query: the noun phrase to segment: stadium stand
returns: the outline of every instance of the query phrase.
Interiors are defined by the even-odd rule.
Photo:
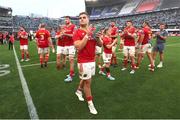
[[[102,17],[111,16],[117,16],[120,11],[124,5],[124,3],[122,3],[122,4],[114,6],[109,6],[105,8],[104,9],[101,14]]]
[[[13,17],[12,19],[12,9],[8,7],[6,7],[0,6],[0,31],[3,32],[8,31],[12,31],[13,26],[12,21]]]
[[[111,21],[115,21],[120,30],[121,29],[123,28],[126,21],[131,19],[136,27],[141,27],[143,21],[148,21],[153,28],[158,28],[158,24],[161,22],[163,22],[167,24],[168,26],[168,28],[180,28],[179,25],[180,27],[180,8],[177,9],[164,10],[152,12],[146,13],[137,14],[122,16],[114,18],[105,19],[97,20],[92,20],[93,24],[104,27],[108,26]]]
[[[165,0],[162,2],[162,6],[161,4],[160,9],[165,9],[172,8],[176,8],[180,7],[180,1],[178,0]]]
[[[120,12],[119,11],[119,15],[128,14],[130,14],[139,4],[142,0],[134,0],[130,1],[124,5]]]
[[[86,6],[86,10],[89,14],[90,12],[90,17],[94,18],[98,18],[100,17],[102,18],[111,17],[109,16],[113,17],[117,16],[120,11],[127,1],[125,0],[111,0],[111,2],[108,1],[110,0],[98,0],[96,1],[87,1],[85,2]]]
[[[107,27],[111,21],[115,21],[120,30],[125,26],[125,22],[128,20],[132,20],[135,26],[137,27],[141,27],[143,21],[148,21],[152,27],[152,28],[157,29],[160,22],[163,22],[167,24],[169,29],[179,29],[180,27],[180,5],[179,0],[172,0],[172,2],[168,2],[168,0],[126,0],[128,1],[123,1],[119,2],[119,1],[115,4],[115,1],[113,1],[115,5],[118,6],[119,4],[123,5],[123,7],[118,9],[120,12],[114,16],[111,15],[104,17],[102,15],[97,17],[91,17],[91,15],[90,15],[92,23],[96,26]],[[92,4],[96,4],[97,5],[93,6],[93,9],[99,8],[101,7],[101,11],[100,9],[98,12],[99,15],[103,8],[104,7],[105,8],[110,7],[110,5],[106,3],[106,4],[101,1],[103,0],[101,0],[97,2],[91,2],[90,6],[88,1],[86,4],[86,9],[91,10]],[[170,4],[170,7],[168,8],[165,6],[169,6],[167,5],[167,1],[169,5]],[[100,14],[104,14],[108,12],[103,12]],[[102,6],[101,6],[101,2],[104,5]],[[89,13],[90,14],[91,14],[90,10]],[[175,4],[176,2],[176,6]]]
[[[137,6],[136,12],[139,12],[137,13],[142,12],[152,11],[156,10],[156,9],[160,4],[160,0],[145,0],[143,1],[142,1],[138,7]]]
[[[28,30],[33,30],[33,31],[37,30],[38,27],[40,23],[46,23],[48,27],[57,27],[60,23],[59,19],[53,19],[45,17],[35,18],[34,18],[27,16],[14,16],[13,19],[13,23],[15,31],[17,31],[17,30],[19,26],[23,26]]]
[[[95,17],[100,17],[102,12],[104,8],[105,7],[98,7],[96,8],[92,8],[91,15],[92,19],[93,17],[97,18]]]
[[[178,0],[173,0],[170,2],[167,0],[121,0],[123,1],[112,0],[110,4],[108,0],[99,0],[95,2],[86,1],[86,9],[88,13],[89,11],[90,17],[90,18],[93,24],[104,27],[107,27],[111,21],[115,21],[120,30],[124,27],[125,21],[130,20],[132,20],[134,24],[136,27],[140,27],[143,21],[149,21],[150,25],[155,29],[159,26],[158,25],[159,22],[163,22],[167,24],[169,29],[175,29],[173,28],[179,29],[180,27],[180,6]],[[60,24],[65,24],[62,22],[64,22],[63,18],[57,19],[50,18],[44,17],[40,17],[18,16],[13,16],[8,14],[7,10],[5,16],[1,14],[5,12],[0,12],[0,25],[1,30],[6,31],[4,30],[12,29],[12,25],[14,30],[14,31],[18,31],[19,26],[24,26],[27,30],[28,31],[33,30],[33,31],[37,30],[38,27],[40,23],[46,23],[49,28],[56,28]],[[146,11],[143,6],[149,6],[149,4],[155,4],[151,8],[152,11]],[[73,23],[77,25],[78,21],[76,17],[73,22]],[[148,7],[148,10],[150,10],[150,7]],[[11,9],[10,14],[12,11]],[[168,6],[167,4],[168,1]]]

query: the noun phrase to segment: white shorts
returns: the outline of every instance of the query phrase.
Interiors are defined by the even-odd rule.
[[[113,45],[115,46],[112,46],[112,53],[115,53],[116,51],[117,45]]]
[[[57,46],[57,53],[55,54],[63,54],[64,51],[64,47],[60,46]]]
[[[101,54],[102,52],[102,47],[96,46],[96,54]]]
[[[73,46],[65,46],[64,49],[63,54],[68,55],[75,55],[75,47]]]
[[[91,77],[95,75],[95,62],[91,62],[87,63],[78,63],[78,65],[79,75],[80,79],[84,80],[91,79]]]
[[[127,55],[134,56],[135,54],[135,46],[124,46],[123,48],[123,52],[124,56],[129,56]]]
[[[45,54],[49,53],[49,47],[45,47],[47,48],[38,48],[38,53],[41,54]]]
[[[112,56],[112,54],[108,54],[103,52],[103,62],[106,63],[110,63]]]
[[[20,45],[20,50],[28,50],[28,45]]]
[[[150,43],[148,43],[141,46],[140,54],[141,53],[147,53],[145,52],[151,53],[152,49],[152,47]]]

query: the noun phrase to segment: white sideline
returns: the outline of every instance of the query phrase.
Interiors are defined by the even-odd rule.
[[[180,45],[179,43],[175,43],[171,44],[167,44],[166,46],[175,46]]]
[[[18,58],[16,52],[15,48],[13,45],[13,49],[15,57],[18,70],[22,86],[24,95],[25,97],[26,102],[28,109],[29,115],[31,119],[39,119],[38,115],[36,111],[36,108],[35,107],[31,96],[27,85],[26,80],[22,71]]]

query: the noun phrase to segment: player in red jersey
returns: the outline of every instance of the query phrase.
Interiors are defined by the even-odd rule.
[[[12,49],[13,51],[13,45],[15,40],[14,37],[13,33],[10,33],[9,36],[9,50],[11,50]]]
[[[124,43],[124,38],[121,37],[120,40],[119,50],[120,52],[123,51]],[[119,34],[120,37],[123,33],[123,31],[120,31]]]
[[[136,34],[137,34],[135,46],[135,56],[137,57],[139,52],[140,52],[141,49],[140,48],[139,44],[142,38],[143,30],[140,28],[136,28]]]
[[[5,32],[3,35],[3,43],[6,44],[9,42],[7,40],[8,32]]]
[[[124,30],[122,34],[119,35],[124,39],[124,42],[123,52],[124,56],[124,61],[123,68],[121,70],[123,71],[127,69],[128,60],[128,56],[130,57],[131,61],[131,65],[132,69],[130,73],[130,74],[134,74],[135,72],[135,38],[136,34],[135,32],[136,30],[134,26],[133,25],[132,21],[127,21],[126,24],[127,27]]]
[[[50,32],[47,30],[46,30],[45,26],[46,26],[43,22],[41,25],[40,23],[39,29],[36,33],[36,37],[37,43],[36,41],[38,48],[39,52],[39,56],[40,60],[41,68],[45,67],[43,66],[47,67],[47,63],[49,58],[49,46],[53,47],[52,48],[52,51],[55,51],[54,48],[53,44],[52,44],[50,36]],[[44,62],[44,66],[43,64]]]
[[[150,67],[150,71],[154,71],[154,66],[153,59],[151,54],[152,48],[150,43],[149,42],[151,38],[152,34],[152,32],[148,22],[144,21],[146,22],[143,22],[143,26],[142,30],[139,30],[142,32],[139,32],[139,39],[137,44],[139,45],[137,45],[140,49],[140,50],[138,54],[137,64],[136,67],[139,68],[139,66],[145,53],[147,54],[149,60],[151,65]]]
[[[96,61],[99,69],[100,68],[102,67],[101,62],[101,60],[102,56],[101,58],[102,51],[102,47],[101,47],[97,45],[96,46]],[[89,26],[89,30],[93,32],[95,33],[93,34],[98,34],[96,33],[103,35],[103,30],[105,29],[100,29],[100,27],[98,26],[96,27],[92,25],[94,24],[90,24]]]
[[[63,32],[62,30],[63,35],[64,47],[64,54],[69,56],[70,68],[70,72],[67,76],[67,78],[63,81],[67,82],[71,82],[72,80],[73,75],[74,77],[74,63],[75,49],[72,37],[75,29],[75,25],[71,23],[70,17],[68,16],[66,16],[65,21],[65,26],[63,28]]]
[[[0,32],[0,43],[3,44],[3,33]]]
[[[111,76],[110,71],[110,63],[112,56],[112,48],[117,42],[117,41],[112,39],[111,36],[111,30],[109,29],[105,29],[104,31],[104,35],[102,39],[103,43],[104,52],[103,53],[103,58],[104,64],[99,72],[99,74],[105,75],[104,70],[105,68],[107,77],[109,80],[115,80],[115,78]]]
[[[97,114],[97,110],[95,108],[93,103],[93,99],[91,91],[91,80],[93,75],[95,75],[95,49],[96,45],[102,46],[102,41],[98,39],[96,40],[93,36],[93,35],[92,31],[89,31],[89,17],[87,13],[85,12],[83,12],[79,14],[79,16],[80,28],[77,30],[73,36],[74,44],[77,50],[77,58],[78,66],[80,81],[77,91],[75,93],[80,101],[84,101],[84,99],[82,95],[82,92],[84,92],[87,100],[89,109],[91,114]]]
[[[21,62],[23,62],[24,60],[25,53],[26,55],[26,60],[24,61],[28,61],[31,59],[29,59],[28,44],[28,34],[25,30],[24,27],[20,27],[20,29],[18,33],[18,38],[20,39],[20,43],[21,57]]]
[[[56,66],[58,70],[62,67],[63,67],[64,64],[65,66],[65,61],[66,63],[65,58],[65,57],[63,53],[64,49],[64,42],[62,38],[63,35],[62,30],[62,26],[59,26],[58,30],[55,36],[55,37],[57,40],[57,53],[56,62]],[[60,64],[61,60],[61,56],[63,59],[62,63],[63,62],[64,63]]]
[[[115,68],[117,65],[117,60],[116,55],[117,41],[118,29],[115,25],[115,22],[111,22],[110,25],[111,37],[113,41],[116,41],[116,45],[115,43],[112,48],[112,52],[111,65],[113,65]]]

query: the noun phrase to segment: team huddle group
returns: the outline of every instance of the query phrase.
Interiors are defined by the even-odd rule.
[[[122,71],[126,70],[130,59],[131,69],[130,74],[134,74],[136,69],[138,69],[145,53],[148,57],[150,61],[149,70],[153,72],[155,67],[155,61],[156,53],[159,52],[160,56],[160,64],[156,67],[163,67],[163,56],[164,44],[168,34],[165,29],[165,24],[160,24],[160,30],[153,35],[150,27],[148,22],[143,22],[142,27],[138,29],[134,27],[132,21],[130,20],[126,22],[126,26],[120,33],[114,22],[111,22],[109,27],[100,29],[101,28],[95,27],[89,23],[89,15],[85,12],[79,13],[79,27],[77,28],[71,21],[69,15],[65,19],[65,25],[58,26],[58,30],[54,36],[46,29],[46,25],[44,23],[40,24],[35,36],[41,67],[42,68],[47,67],[49,57],[50,47],[52,48],[52,52],[55,52],[55,47],[52,43],[52,39],[57,39],[57,44],[56,55],[57,53],[56,62],[56,66],[58,70],[65,67],[67,55],[69,57],[69,61],[70,65],[69,73],[66,77],[65,82],[72,82],[74,74],[74,62],[75,54],[77,54],[77,63],[79,74],[80,81],[76,92],[75,93],[80,101],[84,101],[83,92],[87,101],[89,110],[93,114],[98,114],[93,103],[93,99],[91,91],[91,79],[95,74],[95,61],[98,61],[99,70],[99,74],[106,76],[108,80],[116,80],[110,73],[110,66],[112,65],[117,66],[116,50],[118,41],[117,36],[120,36],[120,49],[123,49],[124,58]],[[28,44],[28,35],[24,28],[20,26],[20,30],[18,36],[20,40],[20,48],[22,57],[21,61],[25,61],[25,53],[26,55],[26,61],[29,61]],[[153,54],[152,52],[151,39],[156,36],[156,44],[153,49]],[[102,55],[103,63],[101,63],[101,53]],[[135,62],[135,55],[137,58],[137,62]]]

